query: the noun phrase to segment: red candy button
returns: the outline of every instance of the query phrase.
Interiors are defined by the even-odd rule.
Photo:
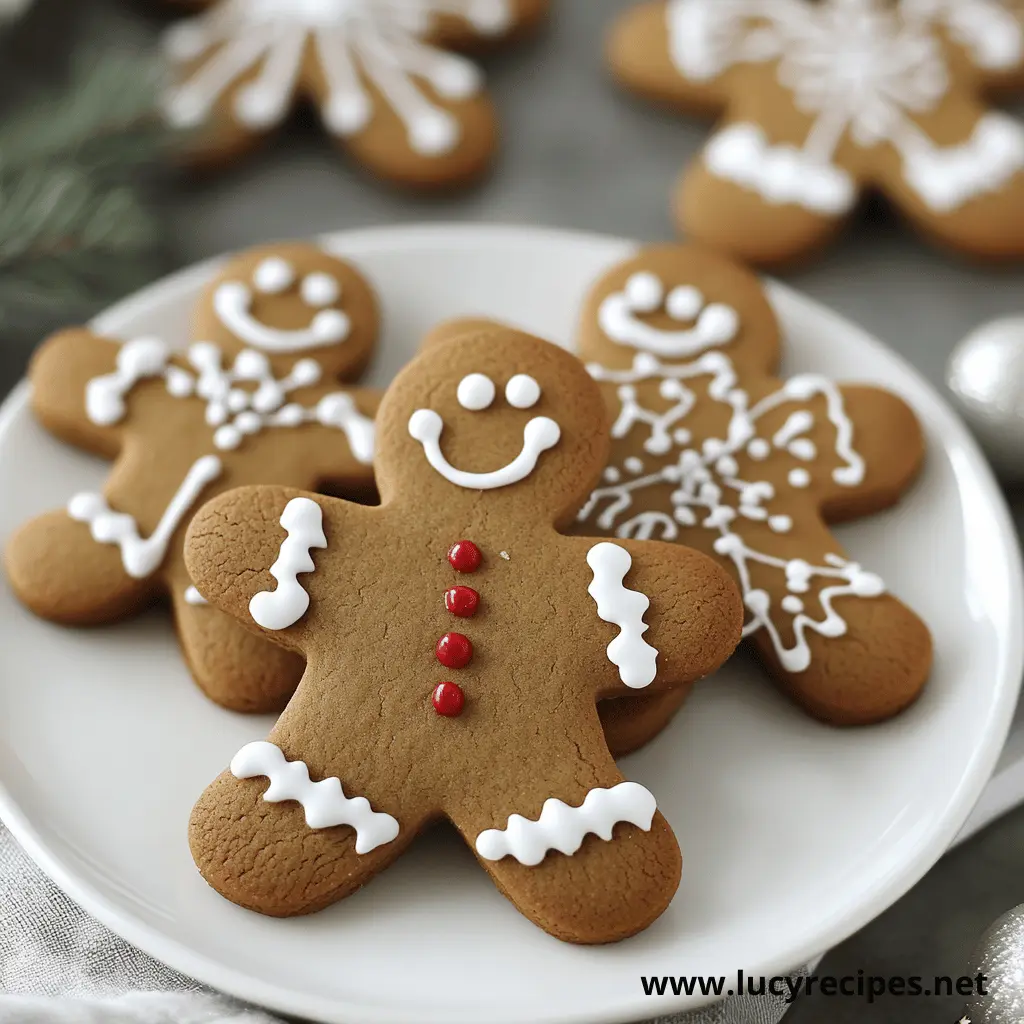
[[[470,640],[464,635],[453,632],[449,632],[442,636],[436,644],[436,656],[440,663],[449,668],[460,669],[466,666],[472,658],[473,649]]]
[[[445,606],[449,612],[459,617],[468,618],[474,616],[477,610],[479,601],[479,595],[474,589],[464,586],[455,586],[446,591],[444,596]]]
[[[462,689],[454,682],[446,681],[437,685],[433,691],[431,699],[435,711],[440,715],[447,717],[458,717],[462,712],[464,707],[465,699]]]
[[[481,551],[473,542],[466,540],[460,540],[451,547],[448,553],[448,559],[453,568],[460,573],[471,573],[476,571],[480,566],[482,559]]]

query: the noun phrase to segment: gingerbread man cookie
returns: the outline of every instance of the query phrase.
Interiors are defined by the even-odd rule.
[[[547,0],[209,0],[206,11],[169,29],[164,48],[175,70],[176,83],[164,97],[163,108],[170,125],[193,131],[192,156],[201,162],[220,162],[248,150],[285,119],[299,98],[315,103],[326,131],[376,174],[406,185],[438,186],[473,178],[486,168],[497,142],[496,118],[477,66],[444,48],[468,49],[507,40],[536,23],[546,10]]]
[[[899,398],[875,386],[839,385],[813,373],[777,380],[780,356],[778,324],[756,277],[697,247],[651,247],[608,273],[596,286],[583,313],[578,349],[613,413],[612,456],[602,481],[580,512],[575,530],[587,535],[675,541],[706,551],[734,573],[743,593],[748,618],[744,630],[771,675],[807,712],[833,724],[867,724],[895,715],[914,700],[926,682],[931,662],[931,635],[918,617],[887,591],[881,578],[845,556],[826,525],[877,512],[895,503],[915,478],[923,458],[923,438],[915,416]]]
[[[599,390],[576,358],[553,345],[497,327],[427,349],[396,378],[379,407],[376,470],[382,505],[372,508],[277,487],[249,487],[221,495],[198,511],[186,539],[186,562],[198,588],[213,604],[307,658],[304,680],[268,739],[245,746],[196,804],[189,829],[192,852],[205,879],[229,900],[262,913],[284,916],[316,911],[354,892],[395,859],[432,819],[450,818],[502,891],[526,916],[558,938],[587,943],[615,941],[645,928],[665,909],[679,883],[680,859],[675,839],[646,787],[623,780],[605,744],[595,707],[596,698],[682,686],[718,668],[738,643],[743,613],[734,584],[710,558],[676,545],[562,536],[608,461],[607,413]]]
[[[696,113],[723,113],[723,120],[681,182],[676,203],[678,225],[691,237],[761,265],[803,257],[825,243],[842,225],[866,189],[880,190],[927,236],[965,253],[986,257],[1024,256],[1024,124],[987,106],[984,97],[1009,87],[1024,87],[1024,6],[997,0],[653,0],[629,9],[614,26],[609,42],[609,61],[618,80],[645,97]]]
[[[5,552],[7,573],[15,593],[35,614],[66,624],[105,624],[131,615],[165,594],[170,598],[183,651],[197,684],[215,701],[235,710],[266,711],[283,708],[302,672],[301,659],[255,637],[203,602],[187,575],[181,550],[187,521],[203,500],[239,484],[264,481],[311,488],[327,484],[350,496],[372,495],[373,423],[377,393],[338,385],[361,374],[373,351],[377,328],[376,299],[359,273],[349,265],[309,245],[277,245],[247,252],[230,261],[207,289],[195,313],[194,343],[180,356],[157,338],[137,338],[121,344],[83,330],[64,331],[43,344],[30,369],[35,414],[47,429],[73,445],[116,461],[102,493],[73,495],[66,508],[31,521],[12,537]]]

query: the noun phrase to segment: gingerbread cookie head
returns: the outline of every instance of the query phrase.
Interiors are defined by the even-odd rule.
[[[446,45],[467,48],[506,40],[540,18],[547,0],[211,0],[203,11],[169,29],[164,47],[177,81],[164,98],[164,114],[171,125],[193,132],[192,158],[215,163],[247,150],[283,121],[300,98],[315,103],[326,132],[381,176],[412,185],[442,185],[474,177],[485,168],[496,145],[496,120],[479,69],[467,59],[441,48]]]
[[[352,379],[364,370],[373,352],[378,316],[375,297],[364,278],[349,264],[311,245],[284,243],[255,248],[230,259],[207,288],[195,312],[194,335],[217,346],[225,360],[234,359],[244,348],[262,354],[280,376],[290,371],[300,357],[313,357],[323,378]]]
[[[712,260],[709,278],[702,273],[704,256],[695,250],[659,248],[611,271],[595,288],[580,331],[580,352],[612,411],[612,455],[601,482],[579,514],[575,529],[582,534],[675,541],[702,549],[732,570],[743,592],[749,636],[776,679],[811,713],[836,724],[873,722],[904,709],[926,682],[931,660],[930,636],[920,619],[888,593],[880,576],[844,555],[825,524],[881,510],[894,503],[914,479],[923,458],[923,437],[912,411],[896,397],[876,387],[840,386],[815,373],[776,380],[777,326],[767,302],[750,300],[759,283],[737,268],[728,286]],[[665,361],[652,352],[669,348],[679,331],[669,319],[629,321],[630,329],[617,332],[630,283],[640,275],[652,294],[708,293],[722,306],[738,310],[733,338],[684,360]],[[609,328],[626,344],[632,337],[636,354],[629,366],[609,343]],[[609,368],[594,359],[612,353],[616,362]]]
[[[200,800],[192,816],[191,849],[204,878],[242,906],[281,916],[316,910],[353,892],[399,855],[429,820],[451,820],[505,895],[533,921],[560,938],[578,942],[609,942],[643,929],[665,909],[679,881],[680,860],[675,841],[647,788],[623,779],[606,746],[596,708],[596,698],[685,686],[718,667],[738,641],[742,615],[734,584],[709,558],[679,546],[566,537],[552,527],[580,505],[607,453],[607,415],[597,386],[568,353],[516,331],[497,329],[426,349],[390,386],[379,421],[382,504],[371,508],[280,487],[241,488],[214,499],[193,520],[186,543],[187,563],[199,590],[216,606],[307,658],[304,680],[268,740],[246,746]],[[529,441],[542,428],[544,444]]]
[[[678,222],[688,236],[757,263],[770,264],[802,257],[827,241],[853,211],[865,190],[879,189],[926,235],[971,255],[1014,257],[1024,255],[1024,124],[987,106],[985,93],[1024,82],[1024,14],[1019,5],[989,0],[757,0],[745,4],[708,0],[654,0],[629,9],[611,31],[608,60],[620,82],[651,99],[701,113],[723,113],[723,120],[681,183],[677,198]]]
[[[771,373],[781,359],[778,326],[759,280],[731,261],[699,246],[685,247],[668,245],[647,247],[634,258],[612,268],[591,291],[582,312],[579,341],[581,359],[609,369],[624,369],[653,360],[667,364],[691,361],[710,351],[722,350],[735,360]]]
[[[302,665],[248,634],[203,603],[184,569],[182,546],[187,520],[207,497],[244,482],[273,482],[313,488],[325,487],[354,498],[372,498],[373,420],[378,394],[341,384],[361,370],[371,354],[377,327],[376,304],[369,286],[352,266],[310,245],[280,245],[252,251],[230,261],[202,297],[194,320],[194,341],[181,353],[159,337],[132,338],[121,344],[83,330],[62,332],[41,345],[30,368],[34,412],[45,427],[69,443],[115,460],[102,491],[71,495],[65,509],[32,520],[11,538],[5,553],[8,576],[21,601],[44,618],[77,625],[108,622],[130,616],[165,594],[170,597],[183,650],[197,683],[218,702],[240,710],[279,710],[297,682]]]
[[[576,358],[555,346],[497,326],[439,346],[432,346],[396,378],[379,410],[376,472],[382,499],[457,506],[479,503],[483,494],[495,514],[521,515],[525,503],[552,516],[560,524],[570,519],[599,476],[607,457],[606,415],[601,396]]]

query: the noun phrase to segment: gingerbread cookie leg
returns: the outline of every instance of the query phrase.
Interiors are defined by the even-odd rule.
[[[300,656],[269,643],[208,604],[190,583],[183,568],[170,588],[177,633],[192,676],[204,693],[217,703],[230,710],[252,713],[281,712],[292,695],[302,675],[304,662]]]
[[[655,798],[644,786],[624,780],[607,751],[596,714],[591,711],[582,728],[575,718],[573,744],[553,728],[549,742],[532,747],[551,751],[548,767],[533,761],[515,789],[515,803],[496,814],[491,799],[474,800],[469,792],[449,814],[465,836],[502,893],[526,916],[558,939],[584,944],[618,941],[645,929],[664,911],[678,887],[682,863],[678,845],[668,824],[656,808]],[[616,885],[594,885],[597,878],[616,879]]]
[[[956,250],[981,257],[1008,258],[1024,256],[1024,125],[1007,114],[987,110],[962,93],[949,93],[939,108],[913,122],[907,119],[874,165],[875,181],[922,233]]]

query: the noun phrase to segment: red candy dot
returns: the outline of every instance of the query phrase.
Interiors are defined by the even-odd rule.
[[[449,612],[459,617],[469,618],[476,614],[479,601],[479,595],[474,589],[464,586],[455,586],[446,591],[444,597],[446,607]]]
[[[473,542],[466,540],[460,540],[451,547],[448,553],[448,559],[453,568],[460,573],[473,573],[479,568],[482,558],[480,550]]]
[[[436,644],[436,656],[440,663],[450,668],[460,669],[466,666],[472,658],[473,649],[470,640],[464,635],[453,632],[449,632],[442,636]]]
[[[457,717],[463,712],[465,697],[461,688],[454,682],[446,681],[437,685],[433,691],[431,699],[435,711],[440,715],[447,717]]]

